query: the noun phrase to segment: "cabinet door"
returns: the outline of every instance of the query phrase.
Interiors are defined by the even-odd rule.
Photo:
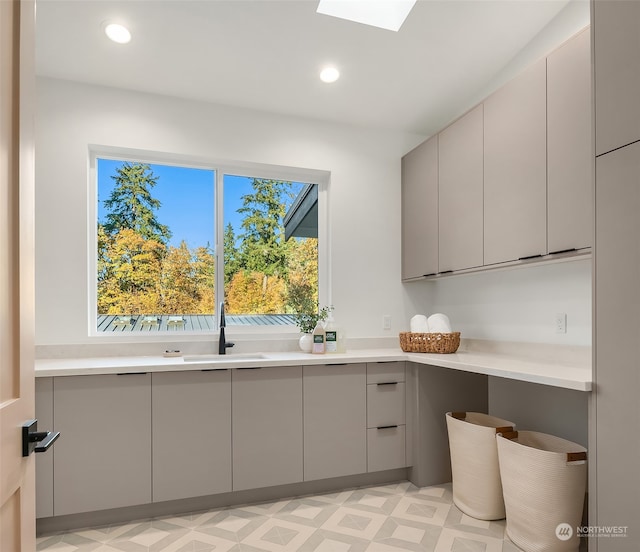
[[[233,453],[233,490],[239,490],[271,486],[303,481],[302,366],[256,369],[235,369],[232,373],[232,431]]]
[[[592,128],[590,32],[587,28],[551,54],[547,60],[547,125],[548,159],[548,249],[550,253],[573,249],[579,249],[591,246],[593,228],[592,145]]]
[[[402,159],[402,279],[407,280],[437,273],[438,268],[438,136],[428,140],[407,154]]]
[[[157,502],[231,491],[231,372],[227,370],[155,373],[152,377],[153,475],[153,501]]]
[[[311,480],[363,473],[367,472],[366,409],[366,364],[349,364],[347,365],[305,366],[303,374],[304,404],[304,480]]]
[[[57,443],[45,454],[36,454],[36,518],[53,517],[53,476],[54,456]],[[54,431],[53,394],[53,377],[35,378],[35,414],[38,421],[38,428]]]
[[[638,391],[640,387],[640,372],[638,368],[638,336],[640,332],[640,243],[640,142],[598,157],[596,161],[596,252],[594,280],[595,286],[595,332],[596,370],[597,452],[596,479],[598,526],[638,526],[637,506],[640,483],[640,444],[637,437],[637,423],[640,418]],[[607,545],[606,550],[621,551],[640,549],[640,537],[635,533],[624,539],[613,539],[611,546]]]
[[[484,101],[485,166],[484,171],[484,265],[492,264],[545,254],[547,250],[546,243],[546,60],[540,60]]]
[[[623,0],[595,0],[593,11],[593,28],[595,47],[594,71],[595,79],[596,154],[601,154],[631,143],[640,139],[640,2]]]
[[[439,244],[439,272],[482,266],[483,262],[483,106],[479,105],[439,134],[439,180],[438,184],[439,196],[438,204]]]
[[[54,488],[54,512],[56,516],[150,503],[151,499],[151,377],[148,373],[122,375],[98,375],[59,377],[54,379],[54,415],[56,431],[61,431],[61,437],[55,445]]]

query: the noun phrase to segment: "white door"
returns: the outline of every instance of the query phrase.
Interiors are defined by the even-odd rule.
[[[34,278],[33,274],[34,262],[33,234],[34,230],[33,144],[34,52],[34,24],[35,8],[33,0],[1,0],[0,5],[0,549],[4,552],[29,552],[35,550],[35,456],[22,457],[22,425],[34,416]]]

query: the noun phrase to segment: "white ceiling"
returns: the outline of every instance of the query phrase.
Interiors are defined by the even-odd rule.
[[[37,73],[41,75],[279,113],[429,135],[482,98],[477,96],[499,79],[505,68],[517,64],[517,54],[568,5],[569,0],[419,0],[398,33],[317,14],[315,0],[37,0]],[[119,45],[108,41],[101,28],[106,20],[127,24],[134,38],[128,45]],[[342,77],[334,84],[323,84],[318,78],[319,69],[329,61],[339,67]],[[568,38],[557,30],[557,41]],[[572,0],[588,7],[586,0]]]

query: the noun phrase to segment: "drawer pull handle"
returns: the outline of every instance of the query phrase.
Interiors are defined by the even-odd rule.
[[[145,375],[148,373],[146,372],[125,372],[123,373],[117,373],[118,377],[119,376]]]
[[[381,382],[376,384],[378,385],[376,386],[381,386],[396,385],[399,383],[397,382]]]
[[[576,248],[568,248],[570,249],[566,249],[554,251],[550,252],[549,255],[553,255],[565,253],[574,252],[576,251]]]
[[[261,369],[261,367],[238,367],[237,370],[257,370]]]
[[[223,371],[229,371],[229,368],[209,368],[207,369],[202,369],[199,371],[204,372]]]
[[[398,428],[398,425],[388,425],[386,426],[378,426],[376,429],[380,430],[385,429]]]
[[[524,261],[529,260],[537,258],[540,258],[544,255],[540,254],[536,254],[532,255],[519,257],[519,259],[517,260]]]

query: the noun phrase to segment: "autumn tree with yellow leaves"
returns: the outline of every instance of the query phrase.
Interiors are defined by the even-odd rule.
[[[147,164],[123,163],[112,177],[117,184],[104,204],[107,212],[104,222],[98,224],[98,314],[212,314],[215,310],[215,265],[213,252],[207,245],[190,249],[184,241],[177,247],[168,245],[171,229],[157,220],[156,213],[161,204],[151,193],[158,179]],[[224,241],[225,285],[225,302],[228,313],[251,314],[308,312],[318,306],[317,239],[310,238],[285,240],[283,224],[287,194],[291,193],[291,183],[264,179],[252,179],[253,192],[243,197],[241,232],[237,237],[230,225],[225,229]]]

